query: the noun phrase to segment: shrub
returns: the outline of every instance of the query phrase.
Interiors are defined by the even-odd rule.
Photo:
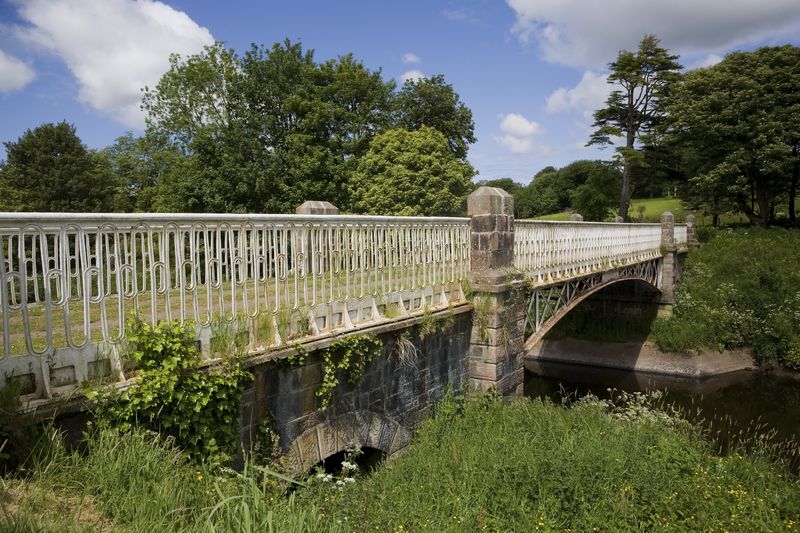
[[[776,361],[793,368],[800,368],[797,354],[800,341],[800,231],[773,229],[769,230],[750,229],[735,231],[721,231],[707,244],[688,255],[678,287],[676,303],[672,317],[654,323],[653,335],[660,348],[669,351],[686,351],[692,349],[749,347],[758,361],[765,362]]]

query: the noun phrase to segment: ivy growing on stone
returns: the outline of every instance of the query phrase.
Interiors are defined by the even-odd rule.
[[[150,429],[170,437],[195,460],[216,464],[229,463],[236,451],[243,386],[250,374],[242,368],[240,355],[236,353],[225,355],[219,364],[209,368],[201,368],[201,359],[195,340],[195,325],[161,322],[155,326],[136,320],[130,320],[128,326],[127,355],[138,368],[135,383],[127,389],[119,390],[113,387],[87,391],[87,396],[97,402],[94,411],[95,423],[128,431],[136,426]]]
[[[334,342],[331,346],[321,351],[323,371],[322,383],[315,393],[320,402],[320,409],[326,409],[336,388],[340,383],[339,379],[342,375],[350,387],[357,387],[362,380],[365,367],[374,359],[380,355],[383,347],[383,343],[380,338],[373,336],[357,335],[343,338]]]

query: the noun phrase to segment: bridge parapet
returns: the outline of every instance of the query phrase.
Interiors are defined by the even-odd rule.
[[[296,340],[356,330],[360,327],[465,302],[461,283],[469,278],[483,289],[491,309],[516,308],[520,296],[512,289],[519,271],[537,286],[547,286],[636,265],[650,277],[656,270],[652,263],[674,247],[680,250],[695,240],[693,223],[671,226],[672,244],[665,246],[661,225],[513,220],[513,198],[503,190],[482,187],[469,198],[470,218],[416,217],[379,217],[336,214],[337,208],[325,202],[308,202],[289,215],[0,213],[0,303],[2,336],[0,386],[15,378],[29,398],[52,398],[85,380],[110,374],[121,381],[126,377],[117,353],[124,340],[126,318],[133,316],[152,323],[162,320],[194,321],[200,345],[207,358],[214,355],[214,339],[221,330],[239,336],[250,351],[260,353]],[[488,347],[494,358],[522,334],[508,322],[523,313],[513,310],[491,322],[498,329]]]
[[[514,247],[514,267],[527,276],[536,284],[545,284],[586,275],[593,272],[604,271],[653,259],[661,256],[661,224],[625,224],[613,223],[518,220],[515,224]]]
[[[89,378],[110,374],[124,379],[116,351],[125,337],[125,320],[132,315],[153,323],[162,320],[192,320],[198,327],[198,338],[207,357],[213,352],[216,331],[222,329],[244,336],[251,351],[285,344],[293,339],[339,331],[464,301],[460,284],[469,271],[469,220],[464,218],[281,215],[124,214],[0,213],[0,292],[2,336],[0,387],[10,378],[19,380],[22,390],[31,398],[49,398]]]

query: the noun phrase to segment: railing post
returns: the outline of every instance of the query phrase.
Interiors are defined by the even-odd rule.
[[[513,270],[514,248],[514,214],[513,197],[502,189],[484,186],[479,188],[468,197],[468,213],[470,217],[470,278],[472,285],[473,322],[469,363],[469,380],[471,389],[484,391],[494,388],[502,394],[521,394],[524,372],[522,361],[524,336],[524,307],[521,283]]]
[[[674,215],[670,212],[665,212],[660,216],[661,230],[662,273],[662,303],[670,304],[674,303],[674,291],[676,279],[676,269],[677,253],[674,235]]]
[[[691,214],[686,216],[687,238],[687,244],[690,249],[695,248],[699,248],[700,244],[697,236],[695,222],[695,216]]]
[[[302,274],[313,273],[313,261],[309,231],[307,228],[298,229],[296,228],[293,233],[293,242],[295,247],[294,260],[298,261],[298,254],[302,253],[305,259]],[[296,208],[296,214],[309,215],[339,215],[339,209],[331,203],[326,201],[306,201]]]

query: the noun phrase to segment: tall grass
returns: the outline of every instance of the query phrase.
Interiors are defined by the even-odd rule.
[[[242,472],[206,469],[190,462],[184,454],[152,432],[99,432],[88,438],[86,454],[69,452],[57,444],[35,462],[32,475],[4,479],[0,529],[4,531],[256,531],[538,531],[638,531],[736,530],[773,531],[788,529],[800,520],[800,482],[766,458],[739,454],[719,456],[701,439],[697,429],[640,396],[611,403],[594,399],[579,401],[567,408],[548,401],[521,400],[506,404],[486,395],[468,399],[446,397],[434,418],[425,422],[409,452],[348,484],[310,482],[286,497],[286,483],[275,483],[273,472],[248,464]]]
[[[767,460],[739,455],[716,457],[688,423],[667,424],[645,403],[626,410],[624,418],[597,400],[579,402],[569,409],[545,401],[525,400],[506,405],[498,402],[448,400],[457,403],[455,408],[443,409],[435,420],[426,423],[411,450],[350,490],[338,491],[316,486],[300,494],[303,498],[320,503],[325,514],[354,530],[468,531],[472,530],[527,531],[596,531],[783,530],[800,517],[800,483]]]

